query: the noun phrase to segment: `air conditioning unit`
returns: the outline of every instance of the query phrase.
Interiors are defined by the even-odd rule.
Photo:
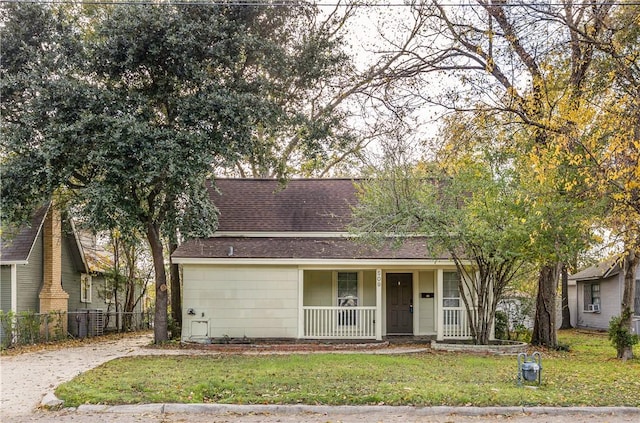
[[[600,312],[600,304],[589,304],[588,307],[588,311],[593,312]]]

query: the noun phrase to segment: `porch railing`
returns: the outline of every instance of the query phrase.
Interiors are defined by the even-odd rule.
[[[331,307],[303,306],[304,318],[304,338],[347,339],[352,339],[356,338],[367,339],[375,339],[375,319],[376,307]]]
[[[465,307],[443,307],[443,338],[469,338],[471,334],[467,313]]]

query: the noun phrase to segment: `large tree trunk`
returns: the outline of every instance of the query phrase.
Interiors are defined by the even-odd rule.
[[[168,299],[166,279],[166,273],[164,263],[163,249],[160,235],[159,226],[152,223],[148,223],[147,228],[147,237],[151,250],[154,266],[156,290],[154,324],[154,342],[157,344],[168,341],[168,320],[167,309]]]
[[[174,263],[170,259],[171,301],[171,312],[174,323],[177,329],[181,329],[182,325],[181,289],[180,273],[178,264]],[[170,248],[170,255],[178,248],[178,243],[171,243]],[[172,334],[174,338],[180,334]]]
[[[558,266],[554,264],[546,264],[541,267],[539,275],[534,326],[532,335],[531,344],[553,348],[557,347],[556,324],[556,295],[558,272]]]
[[[568,271],[567,264],[563,263],[562,267],[561,282],[561,291],[562,321],[560,329],[569,329],[572,327],[571,324],[569,304],[568,295]]]
[[[624,274],[624,282],[623,295],[621,305],[621,326],[627,328],[630,334],[632,332],[632,317],[634,313],[634,301],[635,281],[636,269],[640,261],[640,257],[632,248],[623,260],[622,267]],[[617,352],[617,357],[625,360],[633,358],[633,346],[626,346],[618,347]]]

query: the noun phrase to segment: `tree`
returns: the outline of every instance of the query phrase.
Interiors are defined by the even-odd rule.
[[[575,165],[593,195],[608,199],[608,212],[602,223],[610,229],[625,248],[619,259],[624,276],[624,286],[621,304],[620,328],[630,333],[634,306],[635,275],[640,261],[640,50],[640,8],[636,5],[626,5],[615,10],[610,20],[605,21],[607,38],[595,40],[592,34],[586,32],[583,36],[596,46],[598,53],[596,64],[597,74],[588,87],[594,94],[588,108],[584,108],[578,112],[588,115],[593,123],[565,141],[576,146],[574,160]],[[622,343],[617,346],[617,358],[628,359],[633,357],[632,345]]]
[[[134,329],[133,313],[138,305],[145,297],[152,278],[153,270],[144,243],[144,237],[136,233],[122,233],[116,229],[107,234],[97,234],[94,243],[94,249],[90,254],[98,269],[104,274],[106,283],[104,288],[98,290],[99,296],[108,303],[106,319],[103,326],[108,327],[111,306],[115,307],[116,317],[116,326],[118,330],[129,331]]]
[[[7,18],[1,34],[13,48],[3,62],[3,139],[6,153],[2,162],[5,179],[1,195],[3,219],[20,220],[27,210],[62,187],[73,192],[73,203],[79,206],[93,228],[143,232],[150,247],[155,270],[156,298],[154,330],[156,343],[167,340],[167,284],[162,241],[177,233],[185,237],[210,235],[215,228],[216,216],[204,184],[213,166],[233,162],[250,151],[256,128],[283,125],[295,118],[277,101],[290,86],[280,80],[293,81],[302,88],[313,85],[331,70],[332,43],[318,43],[326,60],[311,66],[291,66],[308,57],[306,30],[311,32],[315,8],[295,2],[294,7],[207,4],[187,5],[115,5],[97,9],[69,8],[31,4],[7,4]],[[22,25],[25,31],[10,31]],[[269,72],[276,77],[262,78]]]
[[[423,101],[456,111],[499,113],[509,117],[506,121],[519,126],[528,136],[521,138],[520,150],[523,155],[537,156],[539,164],[553,156],[561,163],[568,162],[572,152],[562,147],[558,140],[575,129],[572,112],[585,101],[585,85],[592,67],[597,43],[606,33],[606,24],[614,5],[607,1],[576,3],[570,1],[541,5],[525,3],[514,5],[496,1],[476,0],[477,7],[451,7],[435,0],[428,3],[415,3],[411,13],[413,18],[405,29],[406,39],[389,47],[405,53],[390,73],[392,77],[415,78],[414,95]],[[540,273],[538,291],[541,297],[536,310],[536,322],[545,326],[534,339],[535,343],[554,346],[555,342],[555,296],[559,263],[554,251],[549,257],[540,257]],[[442,75],[456,82],[440,93],[430,84],[432,75]],[[544,177],[546,168],[533,168],[538,177]],[[555,180],[550,186],[562,184]],[[584,119],[575,122],[580,126]],[[568,107],[559,107],[560,102]]]
[[[502,298],[506,288],[523,264],[526,235],[520,224],[523,210],[515,200],[516,194],[511,171],[506,167],[502,167],[495,157],[477,157],[472,154],[449,155],[439,163],[425,163],[414,166],[397,163],[386,171],[375,172],[362,187],[358,205],[354,212],[354,231],[373,238],[404,237],[420,234],[429,238],[429,250],[435,256],[444,251],[452,257],[460,276],[459,287],[474,341],[479,344],[488,344],[493,326],[497,304]]]

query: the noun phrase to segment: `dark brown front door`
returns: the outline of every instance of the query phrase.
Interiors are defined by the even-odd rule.
[[[393,335],[396,334],[413,334],[413,301],[412,274],[408,273],[388,273],[386,276],[386,295],[387,317],[387,334]]]

